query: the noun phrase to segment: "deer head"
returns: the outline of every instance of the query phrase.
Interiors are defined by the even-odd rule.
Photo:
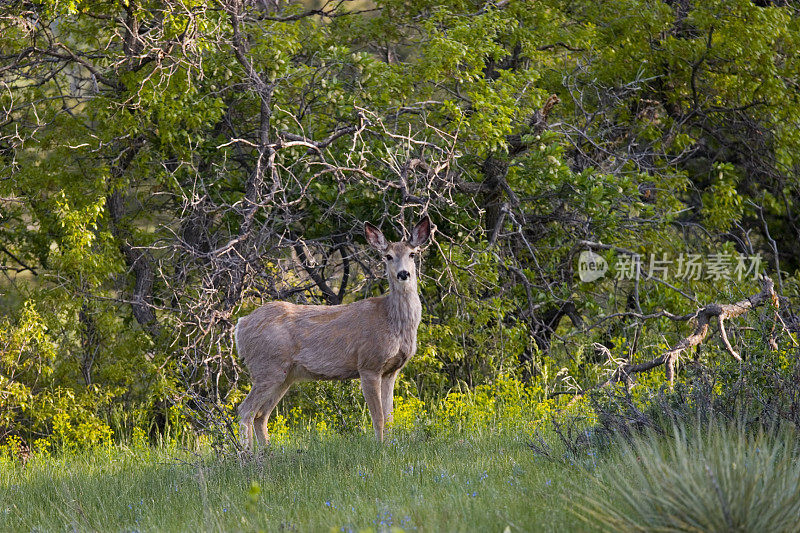
[[[426,243],[430,236],[431,230],[429,217],[426,216],[411,230],[411,238],[407,241],[388,243],[380,230],[369,223],[365,223],[365,235],[368,243],[382,254],[386,270],[386,274],[392,289],[416,289],[417,272],[415,260],[420,248]]]

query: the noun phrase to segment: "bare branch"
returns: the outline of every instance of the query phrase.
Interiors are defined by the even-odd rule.
[[[694,331],[688,336],[679,341],[674,347],[650,361],[636,364],[624,363],[614,370],[609,378],[590,388],[578,392],[568,405],[572,405],[576,400],[592,390],[601,389],[621,380],[626,380],[633,374],[649,371],[662,365],[666,365],[666,376],[671,388],[674,383],[674,366],[679,356],[688,349],[702,343],[708,334],[711,319],[716,317],[724,330],[722,323],[728,319],[738,317],[753,308],[769,303],[776,307],[780,304],[774,288],[774,282],[768,276],[762,276],[762,290],[756,294],[733,304],[721,304],[715,303],[709,304],[697,310],[691,317],[697,321]],[[725,335],[725,343],[728,350],[734,358],[741,361],[741,357],[732,348]]]

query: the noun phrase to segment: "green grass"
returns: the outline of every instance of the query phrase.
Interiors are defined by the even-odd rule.
[[[628,442],[621,440],[582,452],[580,457],[569,456],[551,439],[548,458],[536,454],[521,430],[452,431],[432,437],[423,431],[398,432],[383,446],[374,442],[369,434],[321,436],[294,432],[253,457],[216,456],[207,447],[196,453],[180,448],[121,446],[35,457],[25,465],[0,457],[0,531],[447,531],[511,532],[516,531],[797,531],[796,517],[800,515],[800,453],[796,431],[754,433],[723,425],[679,427],[672,435],[643,434]]]
[[[662,438],[649,432],[628,442],[618,441],[603,467],[597,470],[592,482],[581,491],[581,515],[593,525],[611,531],[760,532],[787,533],[800,531],[800,448],[797,431],[790,428],[775,429],[767,433],[718,422],[674,427],[672,433]]]
[[[68,530],[133,531],[387,531],[397,528],[407,531],[576,531],[587,529],[570,510],[572,506],[569,495],[585,479],[587,469],[536,457],[523,436],[489,434],[457,435],[428,439],[402,434],[380,447],[366,435],[293,438],[254,459],[220,458],[208,453],[195,454],[184,450],[112,448],[31,460],[25,467],[0,462],[0,531],[59,531]]]

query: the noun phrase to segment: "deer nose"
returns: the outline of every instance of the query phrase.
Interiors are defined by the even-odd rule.
[[[402,281],[405,281],[409,279],[410,275],[409,271],[403,270],[397,273],[397,278]]]

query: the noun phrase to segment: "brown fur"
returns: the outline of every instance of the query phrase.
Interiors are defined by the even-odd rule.
[[[270,302],[238,321],[235,333],[237,350],[251,374],[252,390],[239,407],[242,430],[241,434],[245,447],[252,447],[253,428],[260,444],[268,443],[267,421],[273,409],[294,382],[309,380],[343,380],[360,378],[377,439],[382,441],[384,426],[391,421],[394,383],[399,372],[416,351],[416,338],[422,307],[417,293],[416,268],[413,256],[430,236],[430,222],[426,217],[413,229],[411,242],[386,243],[382,233],[371,225],[364,226],[368,242],[383,253],[391,290],[384,295],[344,305],[328,306],[297,305],[284,302]],[[404,272],[409,276],[401,280]]]

